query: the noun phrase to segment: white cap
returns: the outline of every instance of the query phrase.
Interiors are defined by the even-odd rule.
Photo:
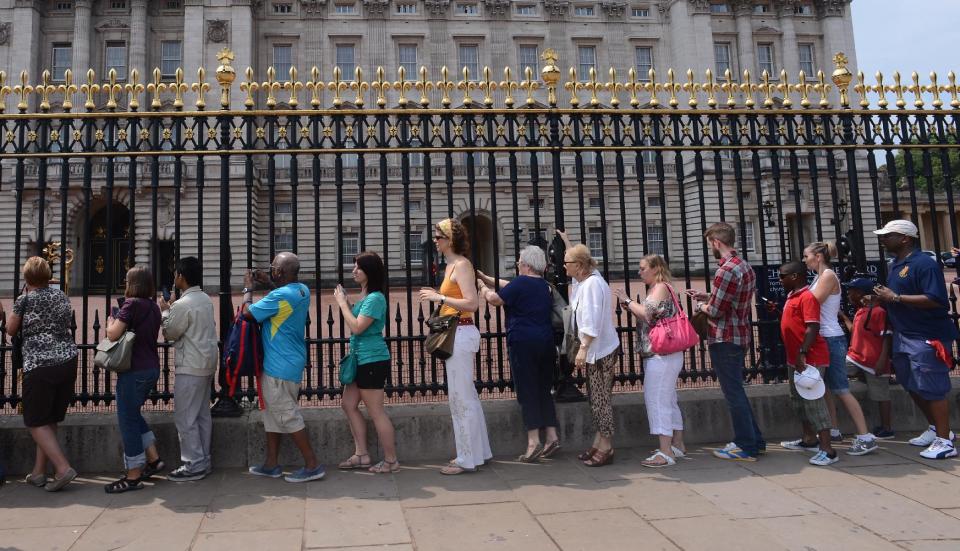
[[[891,233],[899,233],[903,235],[915,238],[919,238],[919,230],[915,224],[908,220],[899,219],[890,221],[882,228],[874,231],[873,233],[877,235],[883,235]]]
[[[801,397],[807,400],[815,400],[824,396],[825,392],[825,384],[818,369],[806,363],[806,367],[803,372],[794,374],[795,386]]]

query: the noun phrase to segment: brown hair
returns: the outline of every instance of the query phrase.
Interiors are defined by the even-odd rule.
[[[595,269],[598,265],[596,260],[591,255],[589,248],[583,244],[577,244],[569,249],[568,252],[571,262],[575,263],[585,269]]]
[[[48,262],[39,256],[32,256],[26,260],[22,268],[22,273],[27,284],[33,287],[46,286],[52,277],[52,271]]]
[[[641,258],[640,262],[646,262],[648,269],[653,270],[656,274],[656,281],[670,284],[672,280],[672,275],[669,266],[661,255],[651,254]]]
[[[730,247],[736,247],[736,232],[733,226],[725,222],[719,222],[713,224],[705,231],[704,235],[705,239],[711,239],[720,241]]]
[[[140,266],[134,266],[127,271],[126,278],[125,296],[128,298],[137,298],[154,299],[156,294],[154,279],[151,273],[147,268]]]
[[[437,223],[435,227],[442,234],[446,236],[450,241],[453,252],[462,256],[469,256],[470,252],[470,248],[468,232],[461,222],[455,219],[445,219]],[[449,228],[449,231],[445,230],[445,227]]]
[[[837,247],[831,242],[821,242],[819,241],[808,244],[804,251],[809,251],[814,254],[821,254],[824,258],[824,262],[830,263],[831,259],[837,256]]]

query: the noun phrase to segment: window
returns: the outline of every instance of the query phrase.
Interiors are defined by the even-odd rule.
[[[527,244],[536,244],[538,245],[543,244],[545,245],[549,243],[546,239],[546,230],[542,229],[534,229],[528,231],[528,237]]]
[[[273,54],[272,65],[275,70],[277,80],[285,80],[289,78],[290,70],[293,65],[292,60],[292,44],[273,44]]]
[[[293,250],[293,237],[292,233],[289,233],[289,229],[285,228],[275,228],[274,241],[274,249],[276,252],[291,251]]]
[[[110,10],[124,10],[127,8],[127,4],[126,0],[110,0]]]
[[[410,3],[402,3],[397,5],[397,14],[417,14],[416,8],[416,4]]]
[[[422,232],[416,231],[408,233],[407,242],[407,246],[410,253],[410,264],[422,264],[423,260],[424,245],[423,242]]]
[[[478,4],[474,3],[458,3],[456,6],[456,13],[463,15],[479,15],[479,8]]]
[[[285,154],[274,154],[274,165],[276,169],[287,170],[289,169],[291,161],[291,155]],[[288,143],[284,140],[280,138],[280,134],[279,130],[282,124],[277,124],[274,128],[272,136],[276,149],[285,149],[288,147]]]
[[[515,11],[515,15],[528,16],[533,16],[537,14],[536,10],[536,6],[531,4],[524,4],[516,6]]]
[[[342,201],[340,205],[341,205],[341,210],[343,214],[356,214],[358,211],[358,203],[355,201]]]
[[[588,228],[587,245],[590,250],[593,257],[600,259],[604,257],[603,242],[603,229],[599,227],[595,227],[591,228]]]
[[[663,228],[658,225],[647,225],[647,250],[648,254],[653,254],[664,255],[664,237]]]
[[[294,249],[293,234],[289,232],[292,225],[292,202],[279,201],[274,204],[274,249],[277,251],[289,251]]]
[[[537,198],[536,200],[531,197],[528,201],[529,208],[532,209],[537,208],[542,210],[545,206],[545,198]]]
[[[576,6],[574,10],[574,15],[579,16],[595,16],[595,11],[593,6]]]
[[[273,2],[273,14],[291,14],[293,10],[293,5],[289,2]]]
[[[475,44],[460,44],[458,52],[458,67],[462,70],[465,66],[468,70],[470,75],[475,79],[479,74],[479,47]]]
[[[163,5],[164,9],[169,10],[179,10],[181,7],[181,0],[165,0]]]
[[[359,243],[359,234],[355,232],[344,232],[341,237],[340,247],[341,259],[341,263],[344,265],[352,265],[354,257],[360,252]]]
[[[406,78],[411,79],[416,78],[418,68],[417,67],[417,44],[400,44],[398,55],[400,67],[404,68]]]
[[[408,202],[408,204],[410,212],[417,212],[421,211],[421,201],[419,200],[412,200]]]
[[[336,56],[335,65],[340,68],[342,80],[349,80],[353,79],[355,71],[355,49],[353,44],[336,44]]]
[[[744,238],[746,245],[747,251],[755,251],[755,246],[754,225],[751,220],[746,220],[744,228],[745,226]]]
[[[344,3],[342,4],[335,4],[334,10],[336,14],[356,14],[356,7],[354,3]]]
[[[52,70],[52,79],[55,81],[63,81],[65,78],[65,71],[71,68],[72,60],[72,43],[54,43],[52,50],[52,58],[51,62]]]
[[[807,4],[800,5],[794,6],[794,15],[809,16],[813,15],[813,9],[811,5]]]
[[[735,75],[731,62],[731,47],[730,43],[722,42],[714,43],[715,64],[716,78],[723,78],[725,74],[728,70]]]
[[[647,203],[648,207],[653,207],[657,208],[662,206],[662,197],[659,195],[651,195],[647,197]]]
[[[532,71],[534,76],[540,75],[538,66],[539,58],[538,45],[526,45],[520,44],[518,51],[518,67],[521,72],[521,76],[525,75],[525,70],[528,66]]]
[[[160,67],[162,76],[173,77],[182,63],[182,45],[181,41],[161,41],[161,58]]]
[[[811,77],[815,74],[814,57],[814,51],[813,44],[799,44],[799,52],[800,68],[807,77]]]
[[[650,16],[649,8],[632,8],[631,12],[631,16],[637,18],[645,18]]]
[[[596,50],[595,46],[580,46],[578,49],[578,59],[579,65],[578,70],[579,76],[581,80],[588,80],[590,70],[596,68]]]
[[[710,12],[716,14],[720,14],[729,13],[729,6],[723,2],[719,4],[711,4],[710,8]]]
[[[768,4],[757,4],[753,6],[753,14],[765,14],[771,12],[771,6]]]
[[[104,76],[107,77],[111,69],[116,70],[118,80],[125,80],[127,72],[127,47],[125,42],[119,41],[111,41],[106,43],[105,50],[105,69]]]
[[[592,208],[602,208],[602,202],[600,197],[590,197],[589,200],[589,207]]]
[[[767,43],[762,43],[758,45],[757,53],[760,75],[764,70],[770,75],[776,77],[775,69],[774,50],[773,44]]]
[[[635,57],[637,76],[638,80],[643,81],[649,81],[649,71],[653,69],[653,64],[652,47],[637,47],[635,50]]]
[[[54,3],[54,11],[69,11],[73,9],[73,2],[69,1],[59,1]]]

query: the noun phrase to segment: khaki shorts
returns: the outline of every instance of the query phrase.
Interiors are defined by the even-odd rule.
[[[288,434],[298,432],[306,427],[298,405],[300,384],[298,383],[276,378],[263,374],[261,378],[261,386],[263,398],[266,408],[263,413],[262,418],[264,426],[266,432]]]
[[[880,376],[870,373],[848,360],[846,364],[848,372],[853,373],[862,372],[864,376],[867,387],[867,396],[870,400],[879,402],[891,400],[890,387],[890,379],[889,375],[884,375]]]

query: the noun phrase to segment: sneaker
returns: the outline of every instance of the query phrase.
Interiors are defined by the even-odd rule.
[[[174,482],[180,482],[197,481],[206,477],[208,473],[206,470],[199,472],[193,472],[189,471],[185,464],[184,464],[167,474],[167,479]]]
[[[927,447],[933,444],[937,437],[935,427],[931,425],[928,429],[918,436],[909,440],[909,444],[920,447]],[[955,439],[955,435],[952,430],[949,435],[949,440],[952,441]]]
[[[816,452],[819,451],[819,442],[811,443],[803,442],[803,438],[791,441],[781,441],[780,446],[788,450]]]
[[[715,450],[712,452],[715,457],[727,460],[737,461],[752,462],[757,461],[757,458],[748,454],[735,445],[731,448],[729,443],[727,446],[721,449]]]
[[[248,471],[250,474],[272,478],[280,478],[282,475],[282,468],[278,465],[271,469],[265,469],[263,465],[258,465],[249,467]]]
[[[211,409],[211,417],[238,417],[243,415],[244,411],[237,401],[231,398],[220,398]]]
[[[879,426],[874,428],[872,432],[876,439],[885,440],[894,438],[897,434],[892,430],[887,430]]]
[[[304,467],[286,476],[285,481],[293,483],[306,482],[322,479],[325,475],[325,470],[322,464],[315,468],[316,469],[309,470]]]
[[[834,434],[832,431],[830,436],[832,444],[833,443],[842,443],[844,440],[842,433],[840,433]]]
[[[871,439],[867,440],[859,438],[855,438],[849,449],[845,452],[849,455],[854,456],[860,456],[868,454],[879,449],[879,447],[875,439]]]
[[[809,463],[818,466],[826,466],[830,465],[839,461],[839,456],[835,451],[832,457],[822,450],[819,450],[809,461]]]
[[[952,442],[942,438],[935,438],[935,439],[928,448],[920,452],[921,456],[928,459],[943,459],[951,457],[956,457],[958,454]]]

